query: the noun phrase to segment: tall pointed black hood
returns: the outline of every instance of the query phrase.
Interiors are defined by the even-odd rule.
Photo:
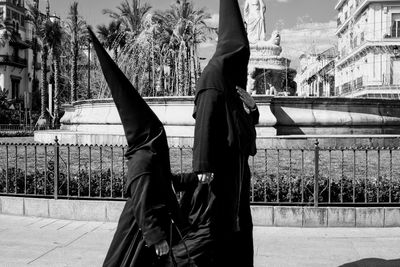
[[[247,50],[248,55],[249,53],[249,43],[244,25],[243,20],[237,0],[220,0],[219,22],[218,37],[218,41],[216,51],[214,57],[231,55],[238,52],[242,50]],[[236,62],[248,64],[248,57],[249,56],[245,57],[246,51],[244,51],[242,60],[245,60],[242,62]]]
[[[218,39],[217,45],[215,53],[204,70],[199,80],[197,87],[197,93],[204,89],[213,87],[220,91],[224,91],[227,93],[232,92],[236,93],[235,85],[245,88],[247,81],[247,67],[250,55],[249,43],[243,20],[237,0],[220,0],[219,20]]]
[[[128,150],[125,156],[128,158],[128,179],[133,179],[144,172],[151,171],[155,154],[160,159],[164,167],[169,168],[169,164],[168,145],[165,131],[161,122],[130,82],[100,43],[90,28],[88,30],[91,38],[104,75],[119,113],[126,137],[128,145]]]
[[[237,93],[236,86],[246,89],[247,79],[247,70],[250,54],[249,43],[245,29],[243,20],[237,0],[220,0],[219,27],[217,48],[215,53],[208,63],[199,79],[196,90],[195,107],[193,116],[196,117],[197,105],[196,105],[198,97],[203,90],[216,90],[222,92],[225,97],[225,111],[227,125],[228,129],[227,134],[227,141],[229,146],[239,148],[245,155],[253,155],[256,153],[255,144],[255,133],[254,126],[246,117],[244,113],[243,104]]]

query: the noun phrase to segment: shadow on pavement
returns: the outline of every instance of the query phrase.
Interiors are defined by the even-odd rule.
[[[347,263],[343,265],[339,266],[342,267],[400,267],[400,259],[388,260],[381,259],[375,258],[370,258],[366,259],[363,259],[355,262]]]

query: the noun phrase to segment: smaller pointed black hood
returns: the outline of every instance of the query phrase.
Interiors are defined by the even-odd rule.
[[[91,29],[88,28],[90,36],[104,75],[111,92],[114,101],[120,116],[125,133],[128,145],[126,156],[128,160],[128,179],[134,179],[139,175],[145,172],[151,172],[154,159],[161,160],[161,165],[169,170],[169,158],[167,138],[162,124],[158,118],[130,82],[101,44]]]

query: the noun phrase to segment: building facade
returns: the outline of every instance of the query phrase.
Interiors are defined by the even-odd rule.
[[[336,34],[338,38],[338,50],[339,54],[336,62],[335,85],[335,91],[339,96],[354,97],[385,98],[399,98],[400,89],[400,0],[340,0],[334,8],[338,11],[337,28]]]
[[[31,110],[33,93],[32,90],[34,82],[37,83],[40,76],[40,53],[38,53],[36,62],[33,62],[33,57],[32,42],[35,35],[33,23],[26,17],[27,11],[25,5],[24,0],[6,0],[0,2],[0,17],[1,21],[0,32],[1,39],[0,50],[0,90],[7,93],[7,98],[17,104],[20,109]],[[34,4],[38,6],[39,1],[34,1]],[[34,71],[36,79],[34,79]]]
[[[297,94],[300,96],[313,96],[324,97],[335,96],[335,84],[334,80],[335,76],[335,62],[337,55],[337,50],[335,46],[323,52],[318,54],[314,53],[310,54],[304,54],[300,56],[300,70],[296,78],[298,86]]]

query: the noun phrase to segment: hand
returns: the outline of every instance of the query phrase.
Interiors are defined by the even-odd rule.
[[[238,86],[236,86],[237,92],[244,104],[249,110],[254,110],[256,108],[256,104],[254,100],[249,93],[248,94],[245,90]]]
[[[202,174],[197,174],[198,178],[200,183],[204,184],[208,184],[211,183],[214,178],[214,173],[200,173]]]
[[[163,240],[153,246],[155,246],[155,251],[158,256],[162,256],[167,254],[169,251],[169,246],[166,240]]]

